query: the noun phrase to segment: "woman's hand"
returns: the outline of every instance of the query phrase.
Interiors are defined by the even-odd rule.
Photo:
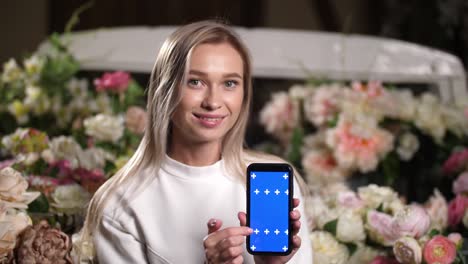
[[[297,252],[301,245],[301,239],[298,235],[301,225],[300,219],[301,215],[298,210],[294,210],[290,212],[290,218],[292,225],[293,232],[292,243],[293,248],[291,253],[286,256],[264,256],[256,255],[254,258],[256,264],[280,264],[287,263]],[[240,212],[238,215],[241,227],[246,225],[246,213]],[[300,200],[294,197],[293,202],[293,207],[296,208],[299,206]]]
[[[222,221],[218,219],[210,219],[207,224],[208,228],[208,234],[204,239],[204,243],[206,264],[214,264],[221,263],[238,264],[243,263],[243,256],[245,236],[252,234],[252,229],[244,226],[238,227],[229,227],[224,229],[220,229],[222,225]]]

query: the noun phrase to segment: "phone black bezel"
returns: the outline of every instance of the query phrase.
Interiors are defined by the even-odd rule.
[[[289,193],[288,212],[288,222],[289,220],[288,228],[288,232],[292,235],[292,225],[289,214],[293,209],[293,201],[294,191],[293,180],[294,176],[292,167],[286,163],[252,163],[247,167],[246,182],[247,188],[246,193],[247,197],[246,201],[247,215],[247,226],[250,227],[250,192],[251,188],[250,177],[250,172],[253,171],[288,172],[289,173],[288,184]],[[263,255],[280,256],[284,256],[289,255],[292,251],[292,236],[290,235],[288,238],[288,250],[284,252],[257,251],[252,251],[249,246],[250,244],[250,236],[247,236],[246,244],[246,248],[248,252],[252,255]]]

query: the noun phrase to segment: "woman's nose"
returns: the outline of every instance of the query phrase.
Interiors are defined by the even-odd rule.
[[[209,110],[215,110],[221,107],[221,101],[219,94],[213,89],[207,89],[204,99],[202,103],[202,107]]]

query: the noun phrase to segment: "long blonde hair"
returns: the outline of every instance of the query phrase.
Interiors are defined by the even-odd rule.
[[[136,181],[138,173],[142,170],[149,168],[157,173],[166,154],[171,132],[170,119],[180,99],[181,95],[179,87],[184,80],[191,54],[195,47],[204,43],[228,43],[239,52],[243,60],[244,82],[244,95],[240,114],[234,125],[227,133],[223,139],[222,157],[225,161],[226,169],[229,174],[237,177],[240,181],[245,182],[245,176],[246,168],[249,163],[267,158],[271,159],[275,157],[244,150],[244,140],[252,97],[251,68],[251,62],[248,50],[234,30],[225,24],[217,21],[202,21],[180,27],[168,37],[161,47],[152,71],[147,92],[147,111],[149,116],[144,135],[135,153],[125,165],[95,193],[89,205],[85,222],[78,241],[74,245],[75,254],[81,256],[83,243],[92,243],[92,234],[95,227],[99,226],[106,203],[124,186],[132,186],[126,194],[132,195],[145,186],[151,178]]]

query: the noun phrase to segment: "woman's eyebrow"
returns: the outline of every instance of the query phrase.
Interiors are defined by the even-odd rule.
[[[241,75],[235,72],[233,73],[231,73],[223,74],[224,79],[225,78],[236,78],[243,79]],[[208,74],[204,72],[197,70],[191,70],[190,69],[189,74],[192,74],[197,75],[205,77],[209,75]]]

